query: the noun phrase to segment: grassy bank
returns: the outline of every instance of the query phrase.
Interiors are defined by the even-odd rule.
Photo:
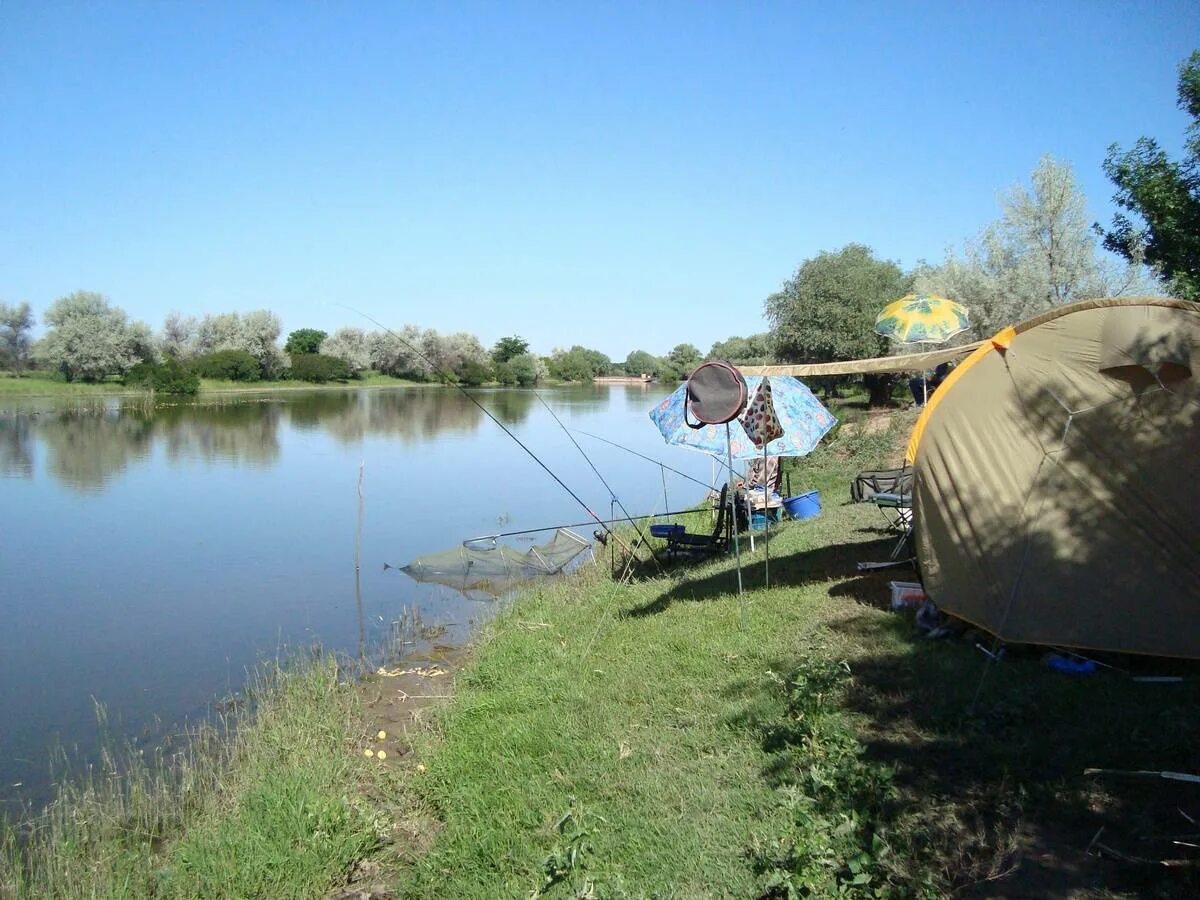
[[[66,782],[45,814],[4,836],[0,865],[0,897],[126,898],[309,897],[344,882],[355,863],[380,848],[398,811],[394,802],[369,802],[366,797],[398,796],[382,763],[364,758],[363,748],[370,745],[355,692],[340,681],[333,660],[322,659],[261,673],[248,692],[241,719],[199,731],[191,740],[159,749],[152,759],[130,751],[109,755],[86,777]]]
[[[469,667],[456,679],[455,696],[417,746],[423,770],[410,783],[443,824],[430,850],[395,876],[401,896],[896,896],[1195,896],[1195,871],[1098,859],[1085,851],[1098,829],[1130,855],[1172,852],[1142,839],[1190,828],[1174,807],[1180,796],[1152,785],[1083,777],[1085,767],[1195,770],[1200,727],[1190,713],[1200,697],[1194,678],[1177,686],[1137,684],[1115,672],[1077,681],[1046,670],[1035,652],[1016,649],[988,672],[973,639],[926,640],[908,616],[886,612],[888,579],[913,579],[912,571],[857,576],[855,561],[884,558],[891,545],[875,509],[841,505],[849,473],[883,461],[905,429],[875,431],[866,418],[793,473],[793,488],[819,487],[826,501],[821,519],[788,525],[772,542],[772,588],[763,589],[763,546],[749,558],[744,626],[731,561],[724,560],[621,586],[595,572],[527,594],[489,626]],[[1200,813],[1200,794],[1183,800],[1183,812]]]
[[[1196,771],[1200,731],[1196,669],[1183,666],[1181,684],[1138,684],[1114,671],[1079,680],[1051,672],[1033,652],[1016,648],[989,669],[972,636],[929,641],[916,631],[910,615],[886,612],[888,579],[913,579],[910,571],[857,575],[854,562],[885,557],[892,542],[874,508],[842,504],[849,474],[887,461],[912,420],[906,412],[896,422],[864,413],[792,473],[792,490],[821,489],[825,506],[821,518],[785,526],[771,540],[771,588],[763,587],[765,551],[744,552],[745,611],[739,605],[732,559],[645,573],[634,584],[614,584],[603,564],[525,593],[487,625],[444,701],[448,678],[435,671],[347,686],[327,662],[266,681],[257,710],[226,742],[213,735],[167,774],[131,773],[115,793],[104,776],[68,792],[33,834],[28,874],[10,861],[0,878],[16,896],[320,897],[348,881],[386,884],[396,897],[1020,896],[1195,897],[1197,869],[1100,859],[1086,852],[1103,828],[1101,843],[1141,859],[1185,855],[1165,838],[1195,830],[1182,815],[1200,816],[1200,792],[1185,786],[1082,776],[1085,767]],[[387,747],[388,760],[365,759],[363,748]],[[383,743],[370,739],[382,725],[390,735]]]
[[[127,388],[122,384],[114,382],[91,383],[68,382],[38,373],[30,373],[17,376],[8,373],[0,372],[0,397],[96,397],[140,394],[144,391]]]

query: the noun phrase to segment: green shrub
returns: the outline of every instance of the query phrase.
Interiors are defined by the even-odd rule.
[[[290,373],[292,379],[316,383],[322,383],[330,381],[346,381],[353,377],[353,373],[344,361],[335,357],[318,354],[296,354],[291,357],[292,363]]]
[[[462,363],[458,375],[461,383],[471,386],[482,385],[490,379],[492,374],[491,367],[475,360],[469,359]]]
[[[163,363],[143,362],[136,365],[126,374],[124,381],[126,385],[140,387],[160,393],[184,395],[195,395],[200,387],[199,377],[179,364],[175,359],[167,358]]]
[[[251,382],[260,380],[262,373],[259,362],[248,352],[241,350],[223,350],[201,356],[194,360],[191,365],[192,371],[202,377],[242,382]]]

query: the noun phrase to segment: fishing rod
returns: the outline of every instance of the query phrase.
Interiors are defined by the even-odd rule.
[[[610,525],[638,521],[646,519],[683,515],[702,511],[702,508],[693,507],[689,509],[633,516],[588,521],[577,523],[562,524],[479,536],[461,541],[465,544],[494,539],[532,534],[561,529],[586,527],[598,523]]]
[[[497,417],[458,383],[453,374],[441,368],[416,347],[390,328],[373,317],[347,305],[334,304],[360,316],[376,325],[395,338],[412,352],[446,383],[452,385],[476,406],[540,466],[561,487],[576,501],[593,520],[604,528],[607,534],[617,537],[596,513],[592,511],[582,499]]]
[[[619,497],[574,437],[549,404],[538,392],[534,391],[534,395],[542,404],[562,429],[599,479],[626,518],[633,522],[628,511]],[[639,539],[644,544],[648,544],[647,540],[640,527],[634,522],[634,527]],[[652,557],[661,571],[661,566],[656,557]]]

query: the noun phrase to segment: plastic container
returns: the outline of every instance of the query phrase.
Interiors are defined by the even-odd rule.
[[[783,506],[787,513],[794,519],[804,520],[812,518],[820,514],[821,508],[820,493],[816,489],[807,493],[784,499]]]
[[[678,535],[684,533],[685,529],[684,525],[662,524],[656,524],[650,526],[649,530],[652,537],[667,539]]]
[[[895,581],[888,582],[891,593],[891,609],[895,611],[908,608],[914,609],[922,604],[928,598],[920,583]]]

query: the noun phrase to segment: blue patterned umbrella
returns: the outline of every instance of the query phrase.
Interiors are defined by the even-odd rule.
[[[793,376],[770,376],[774,408],[784,431],[783,436],[769,442],[764,450],[768,456],[804,456],[810,453],[837,421],[803,383]],[[697,430],[689,427],[683,422],[687,388],[685,382],[649,413],[650,417],[668,442],[723,458],[727,455],[725,425],[706,425]],[[762,457],[764,452],[749,439],[739,419],[729,423],[730,445],[728,449],[734,460],[749,460]],[[763,376],[746,376],[749,393],[753,396]]]

